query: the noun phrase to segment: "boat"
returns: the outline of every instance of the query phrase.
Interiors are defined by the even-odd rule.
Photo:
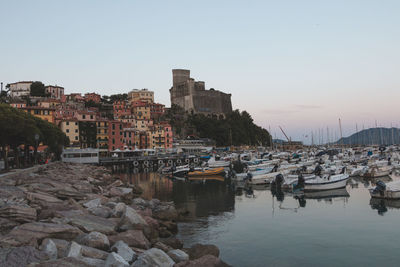
[[[341,188],[345,187],[349,178],[349,174],[344,174],[330,175],[317,176],[313,179],[311,179],[304,182],[304,191],[316,191],[329,190]]]
[[[364,174],[364,177],[369,178],[376,178],[380,177],[387,176],[392,172],[393,166],[389,165],[385,165],[387,166],[374,166],[370,167],[368,171]]]
[[[189,177],[188,180],[191,181],[200,181],[204,182],[209,181],[221,181],[221,182],[225,181],[224,177],[220,175],[210,175],[208,176],[201,176]]]
[[[398,181],[389,182],[385,184],[383,181],[378,181],[375,188],[369,189],[370,194],[372,198],[393,199],[400,199],[400,180],[396,180]]]
[[[216,160],[215,157],[213,157],[209,159],[207,163],[208,165],[208,167],[213,168],[225,167],[229,167],[230,165],[230,161],[228,161]]]
[[[194,171],[188,172],[188,176],[190,177],[192,177],[201,176],[199,177],[206,176],[223,175],[224,175],[225,171],[224,167],[220,167],[218,168],[213,168],[200,170],[196,170]]]

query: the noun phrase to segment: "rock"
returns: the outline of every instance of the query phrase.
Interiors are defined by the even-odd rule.
[[[3,246],[20,246],[28,244],[32,244],[36,246],[38,241],[40,241],[46,238],[56,238],[60,239],[71,240],[75,238],[82,233],[79,229],[70,225],[38,222],[34,222],[30,223],[26,223],[16,227],[8,234],[0,238],[0,244]]]
[[[84,214],[77,212],[58,212],[61,214],[68,220],[70,224],[77,227],[85,232],[91,232],[96,231],[107,235],[115,233],[116,224],[112,221],[101,217],[88,214]]]
[[[212,255],[205,255],[198,259],[190,261],[187,261],[181,262],[175,265],[174,267],[229,267],[229,265],[224,262],[220,259]]]
[[[167,238],[169,239],[164,239],[162,242],[168,246],[169,246],[175,249],[182,249],[183,247],[183,242],[180,240],[176,238]]]
[[[144,235],[142,231],[140,230],[128,230],[128,231],[120,233],[116,235],[109,236],[110,243],[113,244],[120,240],[126,243],[127,245],[131,247],[135,247],[145,249],[149,249],[150,247],[150,243]]]
[[[98,267],[99,266],[103,266],[105,265],[105,261],[100,259],[91,258],[87,257],[80,257],[79,259],[84,262],[90,266],[94,266]]]
[[[175,263],[166,253],[161,250],[156,248],[152,248],[139,255],[138,259],[132,264],[132,267],[162,267],[173,266]]]
[[[53,240],[49,239],[45,239],[42,243],[40,247],[40,249],[48,255],[50,260],[57,259],[58,255],[58,250],[56,245]]]
[[[111,187],[109,191],[109,195],[112,197],[119,197],[128,198],[133,196],[133,190],[132,188],[118,187]]]
[[[111,253],[110,253],[105,262],[105,266],[108,267],[120,267],[129,266],[129,263],[122,258],[121,256],[114,252],[113,252]]]
[[[36,209],[29,207],[31,206],[25,205],[18,205],[12,204],[10,205],[6,205],[0,208],[0,217],[6,218],[17,222],[24,223],[28,222],[35,221],[37,217]]]
[[[142,229],[148,227],[148,226],[147,222],[143,219],[143,217],[138,214],[134,209],[128,206],[126,206],[118,226],[120,230]]]
[[[112,210],[110,208],[103,206],[99,206],[97,207],[89,208],[88,211],[92,214],[96,216],[102,217],[103,218],[107,218],[111,217],[112,213]]]
[[[114,209],[114,207],[118,204],[116,202],[110,201],[104,204],[104,206],[107,206],[109,208]],[[122,204],[126,205],[123,203],[122,203]]]
[[[189,255],[183,251],[178,249],[174,250],[172,250],[167,253],[171,258],[173,260],[177,263],[184,261],[188,261],[189,259]]]
[[[122,181],[118,179],[119,180],[115,180],[115,181],[106,187],[109,189],[115,187],[117,187],[123,185],[123,182]]]
[[[86,194],[79,192],[78,191],[74,189],[75,190],[60,189],[62,190],[58,190],[54,193],[58,198],[63,199],[67,199],[71,198],[75,200],[82,200],[86,199]]]
[[[61,258],[66,256],[68,248],[69,248],[70,242],[66,241],[67,240],[57,239],[53,239],[52,237],[51,241],[53,241],[56,246],[57,250],[57,254],[58,258]],[[47,238],[42,241],[42,244],[48,242],[49,238]]]
[[[170,221],[160,221],[159,224],[161,226],[166,227],[167,230],[174,234],[178,233],[178,228],[177,223]]]
[[[153,217],[157,218],[155,219],[170,221],[175,221],[177,220],[179,215],[174,206],[171,204],[166,203],[158,206],[153,210]]]
[[[159,241],[157,242],[152,246],[154,247],[162,250],[167,253],[168,251],[173,250],[173,248]]]
[[[79,236],[76,240],[78,243],[87,246],[103,250],[108,250],[110,246],[109,240],[108,240],[107,236],[101,233],[97,232],[89,232],[91,233],[85,235]]]
[[[91,258],[106,260],[106,257],[107,259],[109,253],[102,250],[101,250],[83,245],[82,246],[82,256],[88,257]]]
[[[82,254],[82,246],[77,243],[73,241],[72,241],[68,249],[66,257],[80,257]]]
[[[4,235],[11,231],[14,227],[20,224],[20,223],[17,222],[6,218],[1,218],[0,216],[0,235]]]
[[[60,259],[47,261],[41,262],[37,264],[33,265],[36,267],[88,267],[92,266],[84,261],[84,260],[80,258],[69,257],[65,257]]]
[[[44,252],[38,250],[31,246],[20,246],[22,247],[10,248],[0,248],[0,266],[25,266],[31,263],[33,263],[48,260],[48,255]]]
[[[35,203],[40,205],[41,206],[46,206],[50,203],[62,203],[63,201],[49,194],[42,192],[28,192],[27,194],[27,198],[31,203]]]
[[[149,206],[152,210],[158,207],[160,204],[161,203],[160,200],[156,199],[151,199],[148,204],[149,204]]]
[[[142,208],[149,207],[149,203],[145,200],[141,198],[135,198],[134,200],[133,198],[132,204]]]
[[[121,202],[117,204],[113,207],[112,216],[113,217],[120,218],[123,214],[126,208],[126,205],[123,203]]]
[[[219,257],[219,248],[214,245],[210,245],[196,244],[187,250],[191,261],[199,258],[205,255],[212,255],[216,257]]]
[[[122,241],[118,241],[112,246],[111,251],[114,252],[115,252],[123,258],[128,263],[133,261],[136,260],[137,256],[135,252],[125,243]]]
[[[100,198],[96,198],[96,199],[91,200],[83,204],[83,206],[89,209],[92,208],[99,207],[101,204],[101,200]]]

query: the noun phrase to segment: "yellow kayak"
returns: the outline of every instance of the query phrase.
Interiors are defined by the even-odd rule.
[[[197,171],[189,172],[188,175],[189,177],[204,176],[222,175],[224,172],[224,167],[218,167],[220,168],[206,169],[208,170]]]

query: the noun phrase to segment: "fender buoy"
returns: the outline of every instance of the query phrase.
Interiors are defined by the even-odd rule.
[[[144,161],[144,164],[146,167],[149,166],[149,162],[147,161],[148,160]]]
[[[187,158],[186,160],[185,158],[185,162],[188,163],[190,162],[190,159]]]
[[[162,159],[161,161],[160,159],[158,162],[158,165],[162,165],[163,163]]]
[[[172,160],[168,160],[168,164],[171,165],[172,165],[173,161]]]
[[[198,158],[194,158],[193,162],[197,163],[198,162]]]
[[[134,166],[138,166],[139,164],[139,162],[138,161],[134,161],[133,164]]]
[[[178,158],[177,163],[180,164],[182,163],[180,158],[179,160]]]

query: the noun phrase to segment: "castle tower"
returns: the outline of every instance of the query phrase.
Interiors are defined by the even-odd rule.
[[[176,85],[180,84],[187,81],[189,78],[190,80],[190,70],[180,69],[174,69],[172,70],[173,74],[173,87],[176,87]]]

